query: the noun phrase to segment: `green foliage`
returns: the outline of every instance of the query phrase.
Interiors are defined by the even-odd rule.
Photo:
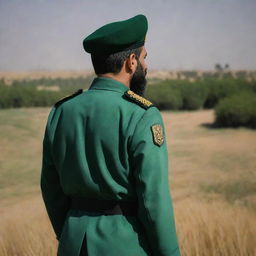
[[[252,91],[253,87],[252,83],[243,80],[237,79],[206,79],[205,81],[204,79],[205,88],[206,86],[208,92],[207,95],[204,105],[205,108],[213,108],[218,104],[219,100],[220,100],[226,97],[232,96],[232,95],[240,93],[242,91]]]
[[[57,79],[44,78],[33,80],[18,80],[14,81],[11,85],[6,85],[3,80],[0,80],[0,109],[8,108],[31,107],[47,106],[51,106],[57,101],[61,98],[71,94],[77,90],[81,88],[88,88],[92,81],[92,77],[85,78],[81,77],[76,78],[70,78],[66,79],[56,78]],[[52,90],[53,87],[57,87],[57,91]],[[38,90],[39,86],[43,88],[43,90]]]
[[[182,105],[182,99],[180,91],[172,86],[168,86],[170,85],[164,83],[160,83],[160,84],[153,85],[148,87],[146,97],[150,99],[159,109],[164,110],[170,110],[168,109],[176,110],[181,109]]]
[[[45,78],[30,80],[17,80],[12,83],[12,86],[21,87],[21,86],[30,87],[35,87],[42,86],[46,88],[50,88],[54,86],[58,86],[63,93],[66,94],[70,94],[77,90],[81,88],[83,89],[87,89],[91,83],[93,77],[88,77],[67,78],[53,78],[55,79],[49,78]]]
[[[179,87],[182,97],[182,103],[183,101],[182,108],[184,110],[196,110],[202,108],[204,104],[207,94],[206,87],[200,82],[195,82],[197,83],[193,83],[181,84]]]
[[[171,80],[159,81],[153,84],[149,85],[147,90],[146,97],[150,99],[159,109],[164,110],[195,110],[203,108],[214,108],[218,103],[222,99],[234,95],[238,94],[244,91],[251,92],[256,92],[256,82],[254,81],[250,82],[243,80],[231,78],[220,79],[212,78],[207,78],[193,82],[186,80]]]
[[[35,87],[25,87],[25,88],[18,86],[0,86],[0,109],[7,108],[12,108],[38,106],[50,106],[54,104],[62,95],[62,93],[60,92],[44,91],[37,91]]]
[[[207,95],[207,91],[203,83],[199,81],[197,82],[192,82],[185,80],[166,80],[160,82],[156,84],[150,85],[147,91],[146,97],[150,99],[159,109],[164,110],[196,110],[202,108],[205,101]]]
[[[198,76],[197,72],[192,70],[193,71],[181,71],[180,73],[184,76],[185,76],[186,79],[193,78],[195,79],[199,77]]]
[[[221,75],[216,72],[203,73],[203,76],[199,77],[195,71],[182,71],[177,74],[188,79],[169,80],[151,79],[148,86],[145,97],[150,100],[161,110],[197,110],[203,108],[214,108],[220,100],[242,92],[243,91],[256,92],[256,80],[254,79],[250,82],[246,80],[231,78],[232,74],[228,72],[222,72]],[[10,85],[6,85],[4,80],[0,80],[0,109],[7,108],[18,107],[51,106],[59,99],[73,93],[80,88],[88,89],[93,79],[92,75],[91,77],[63,78],[45,78],[30,80],[16,80]],[[237,73],[240,75],[244,73]]]
[[[243,93],[233,95],[222,100],[218,104],[215,109],[216,123],[218,126],[225,127],[235,127],[244,126],[256,129],[256,94],[252,92],[241,92]]]

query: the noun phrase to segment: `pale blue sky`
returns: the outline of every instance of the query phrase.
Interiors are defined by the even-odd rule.
[[[82,39],[99,27],[110,22],[129,18],[140,13],[147,16],[149,24],[146,46],[148,53],[148,61],[149,69],[213,69],[215,63],[228,64],[234,69],[256,69],[256,0],[158,0],[154,1],[144,0],[131,0],[125,1],[115,0],[0,0],[0,71],[13,71],[70,69],[74,70],[81,69],[91,69],[90,56],[82,50]]]

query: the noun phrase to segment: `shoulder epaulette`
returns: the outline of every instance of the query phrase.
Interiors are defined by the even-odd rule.
[[[70,95],[66,96],[62,98],[54,104],[55,107],[59,106],[59,105],[68,100],[82,93],[83,91],[83,89],[80,89],[78,90],[74,93]]]
[[[142,107],[146,109],[150,107],[154,106],[153,103],[141,96],[137,94],[130,90],[129,90],[127,91],[126,91],[124,95],[129,99],[136,103]]]

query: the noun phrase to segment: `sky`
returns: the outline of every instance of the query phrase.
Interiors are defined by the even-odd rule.
[[[229,64],[231,69],[256,69],[256,0],[128,0],[124,1],[118,0],[0,0],[0,71],[68,70],[92,70],[90,55],[83,50],[82,42],[85,37],[101,26],[111,22],[127,19],[139,14],[144,14],[148,19],[149,27],[145,46],[148,52],[147,63],[149,69],[157,69],[174,70],[178,69],[187,70],[197,69],[206,70],[214,69],[216,62],[222,65]]]

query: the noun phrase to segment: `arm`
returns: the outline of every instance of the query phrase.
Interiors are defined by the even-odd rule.
[[[41,189],[43,198],[46,208],[48,214],[54,230],[57,238],[59,240],[65,220],[70,204],[69,198],[63,193],[60,182],[58,173],[53,162],[51,154],[49,135],[49,125],[47,125],[43,142],[43,155],[41,175]]]
[[[139,205],[139,218],[143,224],[154,256],[180,256],[177,238],[172,204],[170,194],[168,182],[168,155],[164,133],[164,125],[160,114],[157,108],[153,107],[147,110],[137,125],[133,136],[131,145],[132,159],[136,183],[136,187]],[[154,138],[152,126],[158,123],[162,128],[164,141],[161,140],[161,135],[155,135],[156,142],[154,142]],[[160,139],[159,144],[157,143],[157,139]]]

